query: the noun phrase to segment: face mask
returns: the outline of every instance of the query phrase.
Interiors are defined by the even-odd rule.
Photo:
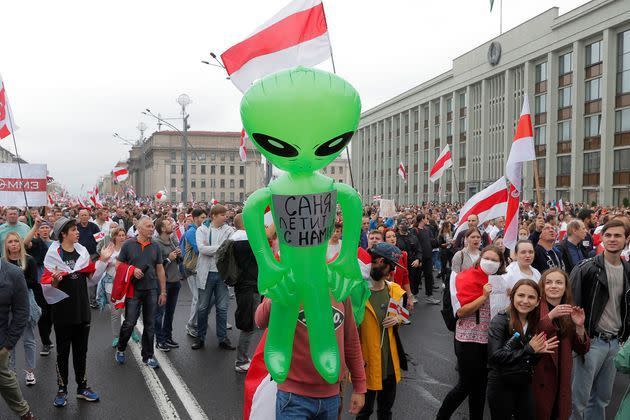
[[[500,262],[496,262],[485,258],[480,260],[480,267],[485,274],[489,275],[494,275],[498,270],[500,266]]]
[[[528,238],[528,236],[526,235],[519,235],[519,240],[527,240]]]

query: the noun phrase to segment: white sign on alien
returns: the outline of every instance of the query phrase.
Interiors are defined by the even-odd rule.
[[[333,231],[337,200],[337,190],[323,193],[300,195],[272,195],[272,201],[273,207],[272,212],[275,225],[280,241],[290,246],[299,247],[316,246],[327,242]]]

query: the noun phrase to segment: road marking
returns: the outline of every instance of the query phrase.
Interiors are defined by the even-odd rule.
[[[162,354],[156,349],[154,356],[158,361],[162,370],[188,413],[193,420],[208,420],[208,417],[182,378],[172,364],[169,358]],[[143,331],[143,324],[139,319],[136,327],[142,336]]]
[[[140,346],[138,343],[131,343],[131,351],[136,361],[159,411],[163,420],[180,420],[180,418],[175,407],[169,397],[156,372],[142,361]]]

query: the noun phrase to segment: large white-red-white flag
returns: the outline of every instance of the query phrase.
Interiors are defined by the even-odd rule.
[[[506,218],[504,238],[504,245],[513,251],[518,241],[519,210],[522,187],[522,175],[524,162],[535,160],[534,140],[528,96],[524,94],[524,100],[521,113],[512,145],[506,166],[506,177],[510,183],[509,192],[509,199],[506,214]]]
[[[120,182],[124,181],[128,178],[129,174],[127,168],[117,167],[113,169],[113,174],[115,178],[116,182],[120,183]]]
[[[232,81],[239,90],[245,92],[254,81],[267,75],[278,71],[300,65],[307,66],[314,66],[331,57],[331,50],[326,20],[322,0],[294,0],[258,28],[249,37],[225,51],[221,56],[224,65]]]
[[[12,129],[15,130],[15,126],[13,116],[11,110],[3,81],[0,74],[0,139],[3,139],[8,136],[12,133]]]
[[[407,182],[407,173],[404,166],[402,162],[399,163],[398,172],[399,176],[406,182]]]
[[[508,197],[508,191],[506,187],[506,177],[502,177],[495,182],[469,199],[461,209],[459,215],[458,227],[455,236],[457,236],[461,233],[465,232],[468,228],[468,217],[472,214],[477,215],[479,224],[483,223],[486,221],[505,216],[507,207]]]
[[[437,158],[435,163],[430,171],[429,178],[430,182],[436,182],[443,174],[447,169],[453,166],[453,163],[450,150],[448,143],[441,152]]]
[[[239,149],[239,154],[241,161],[246,162],[247,158],[247,153],[246,140],[248,140],[249,139],[247,134],[243,128],[241,132],[241,133]]]

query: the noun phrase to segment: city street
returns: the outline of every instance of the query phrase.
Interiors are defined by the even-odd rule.
[[[176,315],[174,338],[182,346],[168,353],[156,352],[162,368],[153,371],[138,363],[140,357],[138,345],[134,344],[127,350],[127,363],[121,367],[114,362],[109,325],[109,312],[94,311],[88,358],[88,384],[101,395],[101,401],[95,404],[74,399],[75,383],[71,368],[68,405],[61,409],[53,407],[52,401],[56,392],[55,351],[48,357],[37,357],[36,385],[26,389],[22,372],[23,350],[19,349],[17,362],[20,385],[26,398],[39,419],[218,419],[242,419],[243,382],[245,375],[234,372],[235,353],[217,349],[214,333],[214,311],[211,317],[206,348],[196,351],[189,349],[192,339],[185,335],[184,326],[190,303],[190,293],[186,284],[182,284]],[[401,335],[406,351],[410,357],[410,368],[398,388],[394,412],[394,419],[433,419],[443,398],[456,380],[455,361],[452,344],[452,334],[445,329],[439,312],[440,306],[427,305],[421,302],[413,313],[411,326],[403,327]],[[628,379],[618,375],[608,418],[612,419],[628,383]],[[468,419],[466,401],[455,414],[454,419]],[[0,405],[0,420],[13,418],[3,401]],[[234,323],[235,299],[230,301],[230,323]],[[232,330],[229,335],[233,343],[237,343],[238,331]],[[343,419],[353,418],[346,414]]]

